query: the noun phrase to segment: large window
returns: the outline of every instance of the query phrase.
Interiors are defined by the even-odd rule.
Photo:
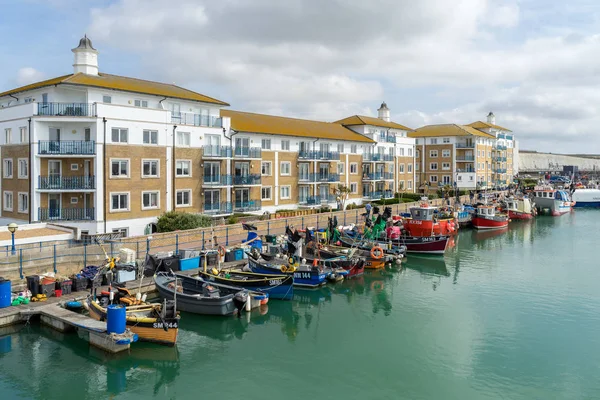
[[[285,176],[289,176],[291,173],[291,162],[286,161],[282,161],[280,166],[281,168],[280,175]]]
[[[263,200],[271,200],[272,198],[272,187],[268,186],[269,187],[262,187],[261,194],[262,201]]]
[[[272,163],[269,161],[263,161],[261,165],[261,175],[266,176],[271,176],[272,174]]]
[[[190,133],[188,132],[177,132],[176,138],[176,142],[177,146],[182,146],[186,147],[191,145]]]
[[[150,191],[146,192],[142,192],[142,209],[158,209],[159,207],[159,198],[160,196],[158,191]]]
[[[19,192],[18,195],[18,212],[21,213],[28,213],[29,201],[29,197],[28,193],[24,192]]]
[[[128,143],[128,129],[126,128],[112,128],[112,131],[111,129],[112,134],[111,138],[113,143]]]
[[[191,195],[192,191],[190,189],[187,189],[183,190],[178,190],[176,193],[176,205],[179,207],[187,207],[191,206]]]
[[[146,178],[149,177],[158,177],[159,175],[159,160],[143,160],[142,163],[142,177]]]
[[[176,176],[179,177],[191,177],[191,161],[189,160],[179,160],[177,161],[176,162]]]
[[[24,179],[28,177],[28,159],[24,158],[22,158],[18,160],[18,178],[23,179]]]
[[[143,143],[146,144],[157,144],[158,142],[158,131],[154,130],[143,130]]]
[[[111,193],[111,211],[128,211],[129,209],[129,193]]]
[[[291,195],[291,187],[289,186],[281,186],[280,189],[280,198],[283,199],[290,199]]]
[[[125,178],[129,177],[129,160],[119,159],[121,160],[111,160],[111,177],[116,177]]]
[[[13,176],[13,160],[11,159],[4,159],[3,166],[3,177],[6,178],[12,178]]]
[[[8,211],[13,211],[13,192],[11,191],[4,191],[3,200],[3,210]]]

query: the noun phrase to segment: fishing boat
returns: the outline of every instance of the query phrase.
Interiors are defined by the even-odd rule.
[[[345,248],[334,250],[329,246],[324,246],[320,244],[316,245],[312,242],[306,246],[304,258],[308,264],[314,264],[315,261],[327,267],[336,268],[340,268],[347,272],[346,278],[350,278],[362,275],[364,272],[366,261],[362,255],[357,255],[355,251]]]
[[[354,243],[358,242],[371,243],[380,247],[385,251],[387,246],[398,247],[405,246],[407,253],[429,254],[436,255],[443,255],[448,247],[449,241],[449,236],[412,237],[414,236],[401,235],[393,239],[384,238],[370,239],[366,239],[355,230],[348,230],[343,232],[340,241],[345,246],[352,247]]]
[[[419,205],[410,208],[410,217],[404,218],[403,225],[407,235],[417,237],[446,236],[456,234],[459,226],[456,222],[453,216],[449,213],[444,211],[440,211],[435,207],[431,206],[425,197]],[[392,226],[387,229],[392,231],[388,232],[388,236],[399,235],[401,232],[394,232]]]
[[[283,274],[293,276],[295,286],[304,287],[315,288],[325,284],[328,276],[333,272],[331,268],[320,266],[315,266],[304,263],[289,263],[289,259],[282,259],[278,257],[269,257],[265,255],[258,254],[257,250],[248,254],[248,266],[252,272],[263,274],[279,275]],[[265,259],[270,258],[270,260]]]
[[[192,313],[208,315],[232,315],[237,310],[239,315],[243,309],[249,300],[252,309],[268,302],[269,295],[265,293],[254,292],[226,285],[219,284],[215,282],[208,282],[199,277],[192,277],[178,274],[174,275],[163,273],[158,273],[155,277],[155,283],[159,293],[162,298],[169,300],[177,299],[177,305],[180,310]]]
[[[506,205],[505,210],[511,220],[529,220],[533,218],[536,214],[535,206],[526,196],[521,198],[509,198],[505,201]]]
[[[478,205],[476,212],[472,219],[472,224],[475,229],[483,230],[486,229],[486,230],[501,229],[507,227],[509,222],[509,217],[505,214],[497,214],[495,206],[489,205]]]
[[[560,216],[570,212],[572,207],[576,204],[571,198],[569,194],[566,190],[556,189],[549,186],[535,186],[533,193],[534,197],[533,198],[538,208],[543,212],[547,210],[552,216]]]
[[[203,279],[207,281],[237,287],[251,291],[265,293],[269,293],[269,299],[292,300],[293,296],[293,286],[294,280],[292,275],[283,275],[264,274],[240,271],[235,270],[231,271],[214,271],[207,272],[199,271],[198,275]]]
[[[574,203],[575,201],[574,207],[580,208],[581,207],[589,207],[600,208],[600,189],[586,188],[576,188],[572,194],[572,199]]]
[[[175,301],[165,301],[162,303],[147,303],[139,301],[124,288],[118,288],[118,292],[114,295],[113,303],[125,305],[126,313],[126,325],[133,333],[137,334],[140,340],[167,345],[174,345],[177,341],[179,322],[180,318],[176,310]],[[84,304],[84,306],[88,311],[91,318],[101,321],[106,321],[107,315],[107,307],[110,302],[110,293],[102,293],[95,301],[90,295]]]

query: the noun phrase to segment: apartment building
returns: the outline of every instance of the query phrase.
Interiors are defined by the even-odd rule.
[[[118,232],[124,235],[135,235],[153,232],[158,215],[173,210],[220,216],[241,212],[261,213],[265,211],[336,204],[334,190],[340,183],[351,189],[350,202],[359,203],[370,200],[392,197],[397,190],[414,191],[414,140],[407,136],[408,128],[390,121],[389,110],[383,103],[378,118],[353,116],[334,123],[303,120],[225,110],[226,102],[173,85],[99,72],[98,52],[85,36],[72,51],[74,55],[73,73],[0,93],[0,153],[2,173],[0,181],[0,223],[51,221],[78,228],[84,233]]]

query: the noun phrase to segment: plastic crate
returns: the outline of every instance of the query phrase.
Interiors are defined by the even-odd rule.
[[[51,297],[54,296],[55,292],[56,286],[55,282],[51,282],[53,283],[43,284],[41,286],[41,294],[45,294],[47,297]]]
[[[56,289],[61,290],[63,295],[71,294],[72,292],[72,281],[70,280],[64,280],[66,281],[58,282],[56,284]]]
[[[84,277],[76,277],[72,279],[73,284],[72,287],[72,291],[76,292],[80,291],[84,291],[88,286],[89,279]]]

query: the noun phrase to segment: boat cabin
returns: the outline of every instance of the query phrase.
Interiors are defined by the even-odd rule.
[[[434,213],[435,209],[434,207],[430,207],[427,205],[423,205],[416,207],[412,207],[410,210],[411,218],[414,220],[426,221],[430,221],[433,220]]]
[[[481,217],[494,217],[495,215],[495,206],[490,206],[482,205],[477,207],[477,215]]]
[[[535,190],[534,193],[534,197],[536,198],[555,199],[553,200],[570,201],[569,196],[567,192],[563,190],[543,189],[545,190]]]

